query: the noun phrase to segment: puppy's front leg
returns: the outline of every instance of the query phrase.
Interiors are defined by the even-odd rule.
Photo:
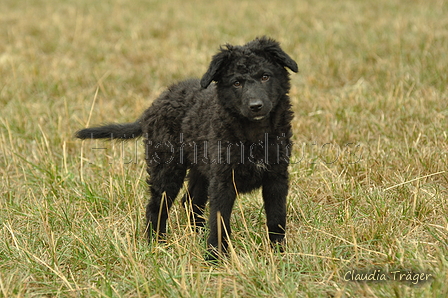
[[[286,220],[286,200],[288,192],[288,181],[287,174],[277,174],[274,172],[267,172],[263,179],[263,188],[262,192],[267,220],[267,224],[270,242],[275,246],[278,246],[282,251],[282,246],[281,246],[285,236]]]
[[[208,247],[208,253],[207,260],[214,260],[218,258],[221,253],[226,253],[231,232],[230,219],[236,195],[233,185],[227,181],[218,181],[221,179],[215,178],[211,181],[209,190],[210,198],[210,209],[209,222],[210,232],[207,243]]]

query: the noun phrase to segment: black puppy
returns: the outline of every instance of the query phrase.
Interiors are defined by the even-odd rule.
[[[151,197],[146,209],[147,233],[150,241],[154,233],[165,234],[169,209],[179,192],[188,170],[188,193],[183,197],[192,205],[192,222],[197,226],[204,226],[203,212],[208,199],[210,202],[209,232],[208,244],[211,259],[217,257],[220,251],[226,251],[231,230],[229,222],[236,194],[248,192],[261,187],[267,219],[269,238],[272,243],[280,245],[285,236],[286,216],[286,199],[288,191],[288,166],[291,149],[291,121],[293,116],[288,93],[290,88],[289,75],[285,68],[298,72],[297,64],[282,50],[277,42],[262,36],[242,46],[225,45],[213,58],[207,71],[200,80],[188,80],[169,87],[143,114],[136,122],[127,124],[114,124],[79,130],[75,136],[81,139],[128,139],[144,136],[149,187]]]

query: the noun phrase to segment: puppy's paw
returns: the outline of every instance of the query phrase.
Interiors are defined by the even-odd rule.
[[[284,238],[283,239],[271,241],[270,243],[273,250],[278,253],[284,253],[285,251],[286,242]]]

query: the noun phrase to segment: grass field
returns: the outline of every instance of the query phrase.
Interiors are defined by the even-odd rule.
[[[1,0],[0,9],[0,297],[448,297],[448,2],[443,0],[233,1],[111,0],[107,1],[19,0]],[[206,71],[210,58],[222,43],[242,44],[260,35],[268,35],[280,41],[283,47],[298,63],[300,72],[292,75],[291,95],[295,113],[293,125],[295,149],[291,166],[286,253],[278,254],[269,249],[260,192],[239,196],[232,217],[233,235],[231,255],[217,267],[203,262],[204,235],[197,235],[189,228],[187,216],[178,202],[171,212],[168,243],[147,246],[143,231],[146,192],[144,155],[140,143],[117,144],[74,140],[73,132],[90,124],[133,121],[170,83],[190,77],[199,77]],[[393,280],[361,283],[350,281],[352,272],[371,273],[375,270],[391,278],[398,269],[404,275]],[[413,285],[405,280],[409,272],[431,274],[430,280]]]

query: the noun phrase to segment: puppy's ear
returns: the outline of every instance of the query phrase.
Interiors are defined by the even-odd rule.
[[[232,46],[227,44],[225,48],[221,47],[220,52],[213,56],[212,60],[209,67],[207,71],[203,76],[200,82],[202,88],[207,88],[212,81],[217,79],[218,76],[221,69],[226,63],[226,62],[230,55],[232,47]]]
[[[265,36],[258,38],[248,44],[248,46],[255,50],[259,50],[269,54],[269,55],[273,57],[275,61],[284,67],[288,68],[294,72],[298,72],[298,67],[296,62],[287,54],[281,49],[280,44],[276,41],[270,38]]]

